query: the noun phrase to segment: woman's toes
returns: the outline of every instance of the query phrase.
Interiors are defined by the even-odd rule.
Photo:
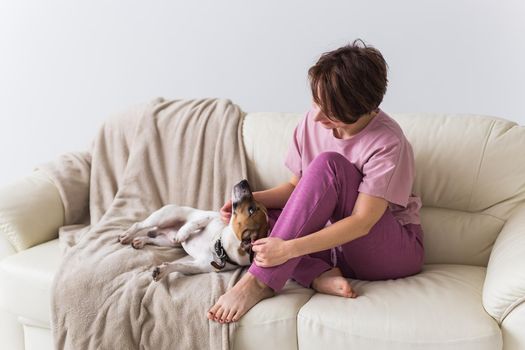
[[[215,320],[217,321],[221,320],[223,312],[224,311],[222,307],[219,307],[218,311],[215,314]]]
[[[208,312],[208,318],[211,320],[215,318],[218,310],[220,308],[220,304],[216,303]]]
[[[216,320],[220,320],[222,317],[222,315],[224,311],[222,307],[222,305],[217,312],[216,311],[215,318]]]
[[[233,322],[234,315],[236,314],[236,310],[232,309],[226,318],[226,322]]]
[[[357,293],[354,291],[350,285],[348,285],[347,291],[345,293],[346,296],[350,298],[354,298],[357,297]]]
[[[346,281],[345,280],[345,285],[343,286],[343,290],[344,296],[348,297],[352,297],[354,293],[354,292],[350,284]]]

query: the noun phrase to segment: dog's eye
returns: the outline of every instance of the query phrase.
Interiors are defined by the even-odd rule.
[[[254,207],[250,207],[249,210],[249,214],[252,215],[256,210],[256,208]]]

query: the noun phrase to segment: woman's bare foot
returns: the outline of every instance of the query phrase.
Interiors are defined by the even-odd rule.
[[[220,322],[221,323],[226,323],[238,321],[246,312],[260,301],[275,295],[274,291],[259,280],[249,272],[246,272],[242,277],[234,286],[234,287],[221,296],[219,298],[216,304],[209,310],[207,315],[208,319]]]
[[[318,292],[333,295],[346,297],[351,298],[356,298],[357,294],[352,288],[350,284],[347,279],[343,277],[341,272],[339,268],[335,267],[319,275],[312,283],[312,288]]]

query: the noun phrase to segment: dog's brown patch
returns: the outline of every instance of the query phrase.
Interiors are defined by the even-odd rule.
[[[261,238],[267,237],[269,227],[267,219],[267,210],[264,205],[254,200],[253,197],[247,197],[235,204],[235,208],[232,209],[232,224],[233,230],[238,239],[242,242],[239,249],[239,252],[251,253],[251,244],[255,241]]]

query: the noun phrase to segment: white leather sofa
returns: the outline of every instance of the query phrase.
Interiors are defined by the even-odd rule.
[[[260,302],[242,318],[233,343],[235,349],[318,349],[328,345],[332,349],[398,349],[525,350],[525,128],[503,119],[470,115],[421,114],[393,114],[412,144],[415,153],[417,173],[413,191],[421,196],[424,206],[421,213],[425,234],[426,264],[422,273],[408,278],[377,282],[352,281],[360,296],[354,299],[318,294],[289,281],[283,294]],[[25,349],[49,349],[53,348],[50,328],[50,292],[53,276],[61,261],[56,233],[64,219],[63,209],[57,189],[41,172],[36,173],[2,188],[0,194],[0,348],[12,350]],[[290,175],[282,162],[294,128],[302,114],[248,113],[244,123],[244,139],[253,186],[258,190],[287,181]]]

